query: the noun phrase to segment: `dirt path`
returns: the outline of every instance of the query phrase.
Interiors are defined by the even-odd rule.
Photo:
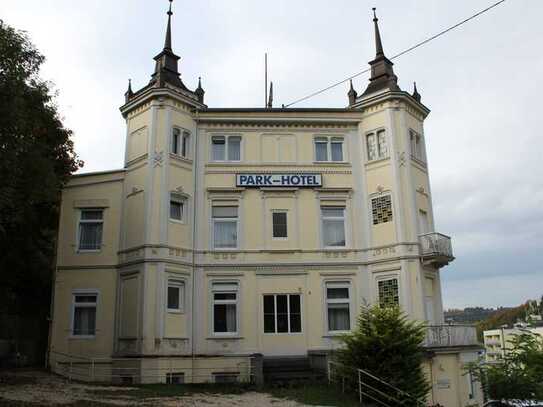
[[[100,386],[69,382],[63,378],[46,372],[34,371],[10,373],[0,374],[0,406],[86,406],[152,406],[181,407],[203,406],[224,407],[228,406],[301,407],[306,405],[293,401],[275,398],[269,394],[252,391],[240,394],[220,394],[196,393],[182,396],[150,397],[142,397],[140,393],[141,389],[137,387]]]

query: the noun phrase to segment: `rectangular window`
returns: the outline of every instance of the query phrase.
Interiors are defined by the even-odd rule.
[[[385,195],[371,199],[372,213],[372,217],[373,225],[390,222],[393,218],[391,198],[391,195]]]
[[[272,212],[273,230],[273,238],[287,238],[287,212]]]
[[[337,331],[350,331],[350,284],[343,282],[331,282],[326,284],[326,301],[328,321],[328,331],[332,332]]]
[[[183,221],[184,209],[184,201],[173,197],[170,200],[170,219],[178,221]]]
[[[212,294],[213,330],[214,334],[233,334],[237,333],[237,315],[238,293],[238,284],[230,282],[217,282],[212,284]]]
[[[345,207],[321,207],[321,212],[323,236],[323,243],[325,247],[342,247],[346,246],[345,231]]]
[[[184,373],[182,372],[177,372],[173,373],[167,373],[166,376],[166,384],[184,384],[185,382]]]
[[[187,131],[183,131],[181,146],[181,156],[187,158],[189,157],[190,147],[190,133]]]
[[[98,295],[95,293],[79,293],[73,295],[73,310],[72,333],[73,336],[94,336],[96,331],[96,317],[97,299]]]
[[[386,158],[388,157],[388,150],[385,130],[381,130],[379,131],[370,133],[366,135],[366,142],[368,158],[369,161]]]
[[[181,312],[184,307],[184,282],[176,280],[169,280],[167,287],[167,307],[168,311],[177,312]]]
[[[179,154],[180,138],[180,129],[176,128],[172,128],[171,147],[171,152],[176,155]]]
[[[281,294],[271,295],[263,295],[264,309],[264,333],[301,333],[301,296],[298,294]]]
[[[212,209],[213,237],[213,247],[218,249],[237,248],[238,211],[238,206],[213,206]]]
[[[241,136],[212,136],[212,161],[241,161]]]
[[[81,211],[79,229],[79,239],[78,250],[100,250],[102,243],[103,219],[103,209],[83,209]]]
[[[379,305],[382,307],[392,307],[399,306],[399,293],[398,278],[393,278],[389,279],[378,281],[378,289]]]
[[[410,131],[410,135],[411,153],[412,157],[418,160],[423,161],[424,161],[422,145],[422,140],[420,135],[413,131]]]
[[[239,380],[239,372],[221,372],[219,373],[214,373],[212,374],[214,383],[237,383]]]
[[[314,139],[315,147],[315,161],[324,162],[322,161],[342,162],[344,161],[343,154],[343,145],[344,139],[341,137],[317,137]]]

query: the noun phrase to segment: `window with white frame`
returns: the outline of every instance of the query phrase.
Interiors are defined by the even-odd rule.
[[[391,278],[389,279],[385,279],[378,281],[378,291],[379,305],[382,307],[392,307],[399,306],[399,284],[397,278]]]
[[[288,234],[287,227],[287,211],[273,211],[272,214],[272,234],[273,238],[287,238]]]
[[[238,297],[238,284],[235,282],[212,282],[212,311],[213,333],[227,335],[237,333],[238,329],[237,319]]]
[[[213,241],[213,247],[217,249],[223,249],[236,248],[238,243],[237,235],[238,233],[238,206],[212,206],[212,213]]]
[[[241,161],[241,136],[212,136],[211,140],[212,148],[212,161]]]
[[[98,209],[95,208],[91,209],[82,209],[80,215],[78,245],[78,250],[83,251],[89,250],[90,251],[96,251],[101,250],[102,243],[103,221],[103,209]]]
[[[83,292],[79,293],[73,293],[73,308],[72,331],[72,336],[94,336],[96,332],[96,314],[98,294],[95,292]]]
[[[350,282],[326,282],[326,302],[327,312],[328,330],[329,332],[342,331],[350,331]]]
[[[320,136],[314,138],[315,148],[315,161],[320,161],[343,162],[344,160],[343,145],[344,141],[343,137],[328,137]]]
[[[299,333],[302,331],[301,322],[301,298],[300,294],[269,294],[263,296],[264,324],[264,333]]]
[[[168,312],[182,312],[184,308],[184,299],[185,285],[183,281],[173,279],[169,279],[167,286],[167,308]]]
[[[323,239],[323,245],[326,247],[342,247],[346,246],[345,227],[345,207],[323,206],[321,209],[321,215]]]
[[[388,157],[388,148],[387,143],[386,134],[385,130],[379,130],[379,131],[368,133],[366,136],[367,153],[369,161],[386,158]]]
[[[393,218],[392,206],[391,195],[388,194],[377,197],[371,199],[372,219],[373,225],[377,225],[383,223],[391,222]]]
[[[422,140],[421,136],[417,133],[411,129],[410,134],[411,156],[416,159],[420,161],[424,161],[424,157],[422,145]]]
[[[190,132],[174,127],[172,130],[171,147],[171,151],[173,154],[181,156],[185,158],[189,158],[190,140]]]
[[[173,193],[170,196],[170,219],[175,221],[182,222],[184,221],[185,211],[185,199],[182,197]]]

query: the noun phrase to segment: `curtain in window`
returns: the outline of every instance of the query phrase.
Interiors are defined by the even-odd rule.
[[[331,147],[331,157],[332,161],[343,161],[343,145],[342,141],[338,141],[332,140]]]
[[[74,312],[74,316],[73,335],[94,335],[95,333],[96,307],[75,307]]]
[[[171,201],[170,204],[170,217],[171,219],[180,220],[182,219],[183,208],[183,204],[180,202],[175,201]]]
[[[367,142],[368,160],[373,160],[377,159],[377,147],[376,143],[375,134],[370,134],[368,135],[367,136]]]
[[[214,304],[214,332],[221,333],[236,332],[237,328],[236,323],[236,304]]]
[[[216,161],[220,161],[225,159],[225,152],[226,150],[225,145],[225,141],[224,137],[213,137],[212,140],[212,159]]]
[[[345,235],[344,224],[343,220],[336,220],[324,219],[323,224],[324,246],[345,246]]]
[[[316,161],[326,161],[328,160],[327,153],[327,141],[317,141],[315,142],[316,154]]]
[[[214,248],[235,248],[237,244],[237,221],[220,221],[216,220],[214,223]]]
[[[380,131],[379,133],[378,131],[378,140],[379,154],[379,158],[384,158],[388,156],[388,151],[386,139],[384,131]]]
[[[80,234],[79,249],[84,250],[98,250],[101,248],[102,234],[102,223],[80,223]]]
[[[228,160],[231,161],[240,161],[240,151],[241,137],[229,137],[228,140]]]
[[[338,303],[328,304],[328,319],[329,331],[345,331],[350,329],[349,303],[342,304]]]

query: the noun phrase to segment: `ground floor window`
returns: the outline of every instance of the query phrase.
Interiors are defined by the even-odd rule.
[[[239,381],[239,372],[220,372],[218,373],[214,373],[212,374],[214,383],[235,383]]]
[[[217,334],[232,334],[237,333],[237,317],[238,295],[238,284],[233,282],[214,282],[212,285],[212,296],[213,328],[213,332]]]
[[[301,296],[298,294],[272,294],[263,296],[264,308],[264,333],[297,333],[301,332]]]
[[[182,372],[177,372],[175,373],[167,373],[166,378],[166,384],[181,384],[185,383],[184,377],[184,373]]]
[[[72,336],[94,336],[96,331],[96,310],[98,293],[73,293],[73,309],[72,332]]]
[[[326,298],[328,327],[328,331],[332,332],[337,331],[346,331],[350,330],[350,284],[347,282],[328,282],[326,285]]]

